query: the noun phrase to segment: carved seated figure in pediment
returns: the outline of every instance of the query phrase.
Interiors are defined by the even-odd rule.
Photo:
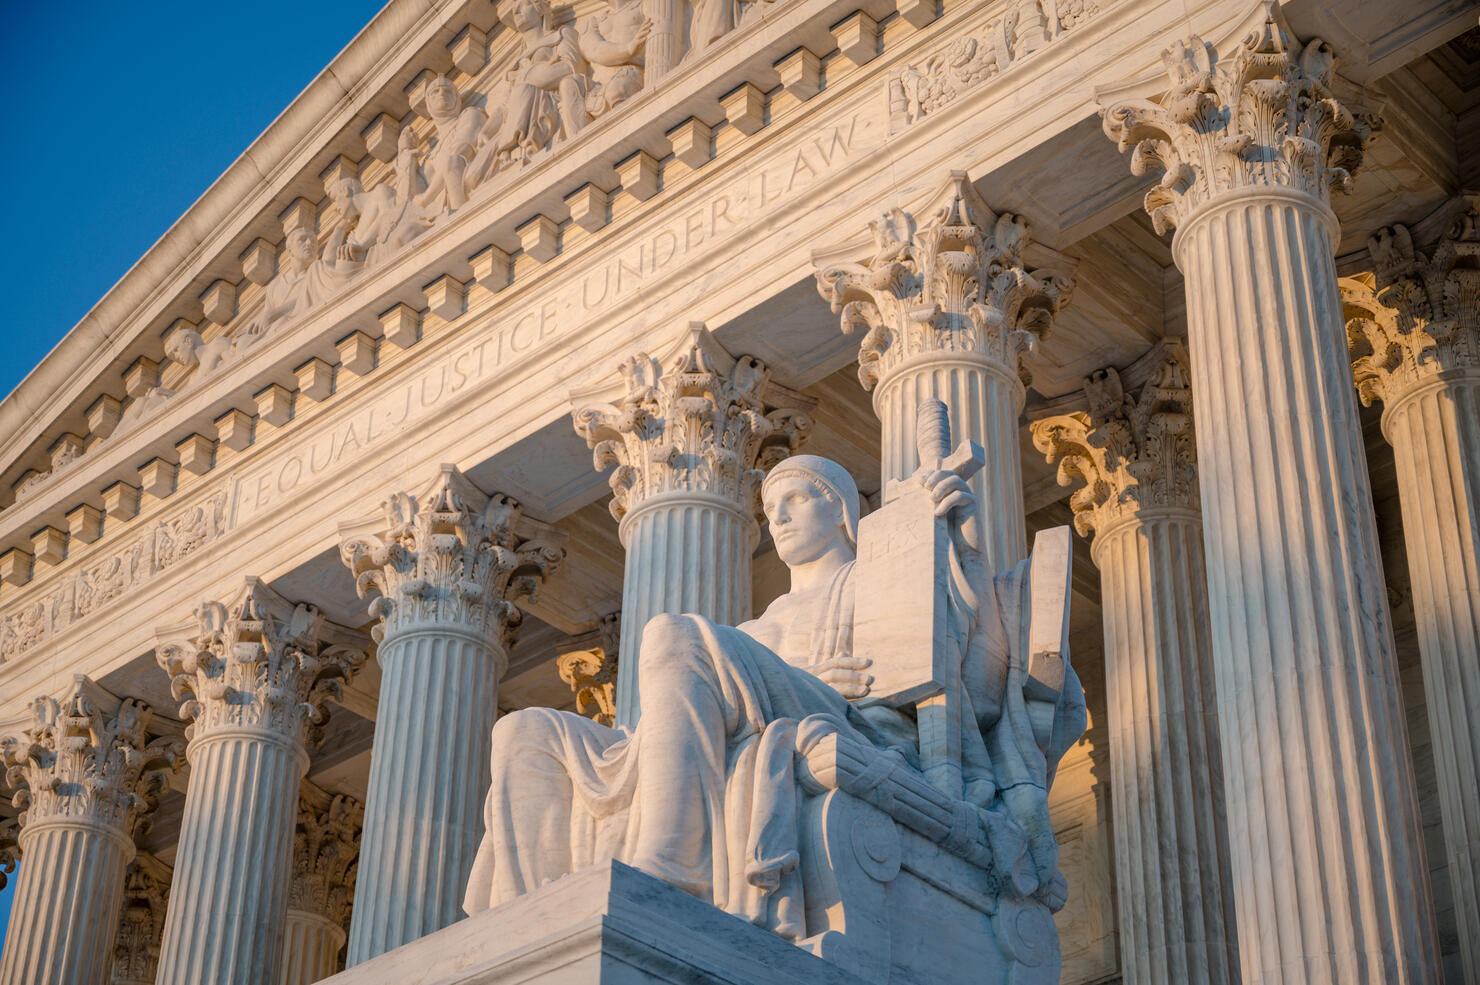
[[[245,331],[244,336],[261,336],[276,324],[302,315],[337,294],[360,268],[359,264],[342,262],[328,250],[320,257],[317,239],[312,231],[301,225],[287,230],[284,248],[277,275],[266,285],[263,307],[257,318]]]
[[[578,27],[569,23],[560,23],[549,0],[516,0],[500,6],[500,20],[519,38],[520,52],[503,80],[488,97],[489,113],[480,135],[478,149],[465,170],[469,188],[504,168],[522,163],[535,153],[576,135],[593,120],[637,92],[643,84],[642,59],[651,25],[641,12],[641,0],[609,0],[608,10],[593,15]]]
[[[534,707],[504,716],[495,727],[484,836],[463,904],[471,914],[505,902],[580,868],[615,858],[805,947],[872,982],[1057,983],[1058,941],[1051,914],[1067,899],[1046,802],[1058,760],[1084,730],[1084,698],[1065,651],[1068,535],[1064,527],[1013,570],[993,577],[974,550],[976,507],[961,470],[938,456],[893,491],[894,499],[860,525],[858,492],[846,469],[826,459],[801,454],[776,465],[762,487],[763,510],[793,583],[759,618],[731,628],[694,615],[656,616],[644,629],[638,658],[641,716],[635,727],[611,728],[572,713]]]

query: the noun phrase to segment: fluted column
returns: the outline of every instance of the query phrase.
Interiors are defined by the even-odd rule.
[[[1126,393],[1114,368],[1100,371],[1085,382],[1090,410],[1034,422],[1034,444],[1057,464],[1060,484],[1085,483],[1071,498],[1077,530],[1093,540],[1092,554],[1101,574],[1119,926],[1125,985],[1231,985],[1239,979],[1221,758],[1214,688],[1192,414],[1186,355],[1179,343],[1165,342],[1152,357],[1151,376],[1135,398]]]
[[[1470,982],[1480,982],[1480,561],[1480,317],[1480,220],[1473,200],[1461,203],[1455,224],[1428,255],[1414,248],[1411,231],[1401,225],[1381,231],[1368,242],[1377,270],[1374,278],[1344,279],[1341,285],[1356,380],[1362,402],[1383,401],[1382,432],[1393,447],[1452,891],[1462,960]]]
[[[794,394],[772,385],[765,365],[751,356],[732,357],[697,323],[693,323],[682,349],[667,367],[644,352],[620,366],[626,390],[614,406],[579,408],[573,417],[576,430],[592,447],[597,471],[616,465],[609,481],[614,494],[610,506],[626,549],[615,709],[617,725],[635,725],[641,714],[637,662],[643,628],[655,614],[696,613],[728,626],[752,618],[750,560],[760,538],[757,520],[760,482],[768,467],[793,452],[811,425]]]
[[[187,731],[191,776],[184,808],[160,959],[158,985],[261,985],[276,978],[281,961],[298,785],[308,766],[307,744],[325,715],[324,704],[366,659],[361,638],[328,622],[312,606],[291,603],[253,577],[230,606],[210,600],[197,608],[195,621],[168,633],[156,651],[158,661],[171,677],[173,694],[185,697],[180,716],[192,722]]]
[[[146,705],[129,698],[105,712],[117,700],[80,674],[62,701],[43,696],[32,704],[32,724],[18,737],[6,739],[2,747],[8,785],[16,789],[12,802],[21,810],[18,846],[22,858],[0,964],[0,985],[103,985],[108,981],[122,903],[126,867],[135,855],[134,837],[145,824],[168,775],[180,766],[181,744],[177,739],[149,739],[146,732],[152,714]]]
[[[1319,41],[1300,44],[1278,23],[1273,5],[1262,9],[1222,52],[1196,38],[1165,53],[1172,85],[1159,104],[1136,99],[1107,108],[1106,132],[1134,150],[1134,170],[1156,164],[1168,173],[1147,195],[1146,206],[1159,230],[1174,225],[1173,256],[1185,279],[1212,636],[1242,975],[1248,983],[1430,983],[1438,979],[1438,948],[1369,483],[1347,354],[1333,255],[1338,223],[1328,205],[1329,188],[1347,183],[1375,124],[1335,100],[1331,49]]]
[[[173,871],[154,856],[140,853],[130,864],[126,873],[122,908],[113,955],[110,985],[154,985],[157,977],[161,941]]]
[[[911,214],[895,207],[872,224],[877,250],[867,262],[819,263],[817,278],[820,293],[840,315],[844,333],[866,330],[860,346],[859,376],[882,423],[882,481],[903,480],[918,468],[916,412],[922,401],[933,398],[946,403],[953,437],[982,445],[988,465],[969,480],[980,507],[982,546],[990,571],[1008,570],[1027,554],[1018,423],[1029,379],[1019,357],[1050,329],[1055,315],[1069,299],[1073,285],[1067,270],[1027,269],[1023,254],[1028,242],[1028,225],[1020,216],[994,213],[981,199],[965,172],[954,172],[922,226]]]
[[[338,794],[322,806],[300,795],[297,833],[294,840],[294,872],[289,894],[283,962],[279,985],[309,985],[340,971],[339,952],[346,942],[345,923],[350,907],[356,875],[359,834],[364,812],[357,800]]]
[[[461,901],[482,830],[481,809],[490,776],[490,737],[496,711],[497,685],[507,664],[511,635],[521,617],[514,601],[531,593],[563,558],[557,532],[524,516],[518,504],[500,494],[487,496],[451,465],[444,465],[435,481],[420,495],[397,493],[384,503],[380,518],[341,527],[341,557],[355,575],[359,594],[378,593],[369,610],[382,621],[374,628],[382,674],[361,845],[361,856],[378,861],[360,872],[356,882],[347,961],[350,967],[462,919]]]

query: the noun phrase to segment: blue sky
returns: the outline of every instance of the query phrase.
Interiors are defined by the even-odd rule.
[[[8,94],[10,120],[0,156],[0,189],[4,189],[7,228],[0,236],[0,274],[5,300],[0,336],[0,394],[7,394],[382,7],[384,0],[258,0],[246,5],[157,0],[143,3],[41,3],[7,0],[0,7],[0,91]],[[15,875],[0,893],[0,941],[5,936]]]

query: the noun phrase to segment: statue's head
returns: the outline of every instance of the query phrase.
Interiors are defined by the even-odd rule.
[[[442,120],[456,116],[461,106],[461,96],[456,87],[448,77],[439,74],[428,82],[425,92],[425,100],[429,115],[435,120]]]
[[[290,257],[305,265],[312,262],[314,258],[315,237],[311,231],[304,226],[299,225],[289,231],[286,237],[286,249]]]
[[[331,182],[326,189],[328,196],[333,204],[344,210],[348,210],[353,204],[353,197],[363,193],[363,189],[358,179],[353,177],[344,177]]]
[[[842,545],[851,553],[856,550],[859,509],[859,497],[856,484],[846,469],[831,460],[811,455],[796,455],[783,461],[772,469],[762,486],[762,504],[779,557],[789,566],[805,564],[822,556],[836,546]]]
[[[181,327],[172,332],[165,341],[165,352],[169,359],[176,363],[189,367],[195,366],[198,361],[197,349],[202,345],[202,338],[195,329]]]
[[[504,23],[512,29],[518,31],[528,31],[543,26],[551,10],[548,0],[514,0],[506,5],[501,4],[500,16]]]

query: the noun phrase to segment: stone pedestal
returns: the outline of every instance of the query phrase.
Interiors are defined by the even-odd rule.
[[[293,879],[289,893],[282,970],[278,985],[309,985],[340,970],[339,952],[346,942],[345,924],[356,878],[359,835],[364,810],[354,799],[341,795],[325,799],[322,794],[312,797],[300,795],[297,831],[293,848]]]
[[[19,846],[22,857],[0,964],[2,985],[99,985],[109,979],[123,896],[126,866],[135,855],[134,833],[153,806],[166,774],[179,766],[180,744],[175,740],[148,740],[145,731],[151,715],[147,707],[129,698],[109,714],[101,709],[115,699],[81,676],[62,702],[43,696],[33,704],[32,722],[16,743],[4,746],[4,763],[18,789],[14,803],[22,810]]]
[[[1026,269],[1023,253],[1028,244],[1028,228],[1021,216],[995,214],[979,197],[965,172],[955,172],[923,226],[909,213],[895,207],[873,224],[878,250],[867,262],[819,263],[818,290],[841,317],[844,332],[866,331],[860,347],[860,381],[870,391],[883,431],[882,483],[906,478],[918,468],[916,412],[923,400],[938,399],[947,406],[953,437],[982,445],[988,465],[969,481],[979,505],[981,540],[989,571],[1007,571],[1027,554],[1018,427],[1028,381],[1019,356],[1049,329],[1073,287],[1066,270]]]
[[[1347,356],[1333,255],[1338,225],[1326,202],[1329,187],[1346,182],[1370,136],[1371,121],[1338,104],[1332,92],[1334,58],[1319,40],[1302,45],[1276,22],[1273,8],[1260,10],[1224,53],[1196,38],[1166,53],[1173,87],[1160,104],[1134,100],[1106,110],[1106,132],[1135,150],[1135,169],[1155,163],[1169,171],[1145,202],[1159,230],[1176,225],[1173,253],[1186,285],[1212,634],[1242,973],[1247,982],[1431,983],[1438,979],[1439,955],[1367,472]]]
[[[531,592],[563,557],[555,532],[522,516],[519,505],[503,496],[483,494],[453,466],[444,465],[436,481],[421,495],[398,493],[384,504],[382,517],[341,528],[341,557],[356,575],[359,593],[379,592],[369,611],[383,620],[375,629],[382,676],[360,851],[363,858],[392,861],[365,867],[357,877],[347,963],[351,966],[458,921],[467,878],[482,833],[481,810],[489,779],[490,736],[495,717],[498,682],[506,666],[511,635],[521,616],[513,601]]]
[[[531,985],[856,985],[860,979],[774,935],[623,864],[610,862],[577,872],[518,899],[486,911],[328,979],[324,985],[489,985],[514,981]]]
[[[795,451],[810,426],[798,396],[772,384],[765,366],[751,356],[730,356],[700,324],[691,325],[683,347],[668,366],[643,353],[620,367],[626,390],[614,406],[579,409],[574,416],[575,428],[593,449],[598,471],[613,465],[611,506],[626,552],[616,695],[617,724],[634,725],[641,714],[636,664],[643,628],[655,614],[695,613],[729,626],[752,618],[750,560],[760,538],[756,518],[760,482],[769,466]]]
[[[1126,394],[1115,369],[1102,370],[1085,382],[1091,410],[1034,422],[1035,444],[1058,464],[1060,483],[1085,482],[1070,500],[1081,535],[1094,537],[1092,554],[1101,574],[1114,822],[1117,899],[1123,968],[1127,985],[1230,985],[1239,977],[1220,746],[1216,711],[1190,391],[1185,354],[1177,343],[1162,343],[1151,364],[1151,377],[1135,399]]]
[[[194,721],[187,731],[191,768],[160,959],[159,985],[256,985],[276,979],[281,962],[299,781],[308,767],[309,726],[324,719],[324,703],[366,658],[354,635],[328,624],[313,607],[292,604],[255,579],[248,579],[245,590],[231,606],[209,601],[198,608],[196,622],[156,648],[159,662],[171,676],[174,693],[187,695],[180,717]]]
[[[1472,202],[1461,202],[1454,225],[1427,256],[1414,248],[1411,231],[1401,226],[1382,231],[1368,243],[1377,268],[1375,277],[1342,280],[1341,288],[1359,393],[1364,403],[1383,401],[1382,429],[1394,453],[1445,838],[1461,956],[1470,981],[1480,981],[1480,220]]]

